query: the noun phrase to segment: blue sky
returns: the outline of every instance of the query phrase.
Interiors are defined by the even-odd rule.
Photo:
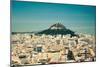
[[[24,32],[39,31],[46,29],[53,24],[58,23],[58,22],[61,23],[67,27],[65,28],[68,28],[76,32],[81,33],[95,34],[95,29],[96,17],[95,19],[96,15],[96,7],[94,6],[84,6],[80,5],[64,4],[52,4],[48,3],[32,2],[17,1],[13,1],[11,5],[11,13],[12,21],[11,19],[12,23],[12,32]]]

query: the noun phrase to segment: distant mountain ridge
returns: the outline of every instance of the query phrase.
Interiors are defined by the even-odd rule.
[[[39,32],[36,34],[42,34],[51,35],[55,35],[59,34],[64,35],[70,34],[72,36],[77,36],[74,31],[70,30],[71,29],[66,29],[66,27],[60,23],[57,23],[52,25],[47,29]]]
[[[79,35],[75,34],[75,32],[71,30],[66,28],[63,24],[59,23],[57,23],[52,25],[49,27],[49,28],[41,31],[35,32],[12,32],[12,34],[17,34],[18,33],[22,34],[27,33],[31,33],[32,34],[33,33],[37,35],[43,35],[41,34],[50,35],[66,35],[70,34],[72,38],[72,36],[77,36]]]

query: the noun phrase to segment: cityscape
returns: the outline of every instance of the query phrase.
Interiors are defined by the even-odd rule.
[[[13,64],[24,65],[28,65],[32,64],[30,65],[45,64],[56,64],[61,63],[76,62],[80,62],[95,61],[96,57],[95,52],[96,48],[95,41],[95,36],[83,34],[72,35],[71,32],[72,32],[71,29],[69,33],[69,29],[67,30],[62,24],[58,23],[57,23],[53,25],[48,29],[55,30],[56,32],[57,33],[53,32],[47,32],[47,30],[42,32],[43,33],[38,32],[40,33],[13,33],[12,36],[12,62]],[[58,32],[61,30],[66,30],[66,32],[64,32],[64,35],[62,32]]]

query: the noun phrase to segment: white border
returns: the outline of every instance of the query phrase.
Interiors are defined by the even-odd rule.
[[[94,0],[18,0],[21,1],[33,1],[44,2],[57,3],[62,3],[75,4],[88,5],[96,5],[96,1]]]
[[[0,0],[0,67],[8,67],[10,62],[10,1],[8,0]]]
[[[0,0],[0,67],[11,67],[9,66],[10,62],[10,0]],[[100,8],[99,10],[100,6],[99,8],[100,5],[99,0],[94,1],[96,0],[35,0],[33,1],[46,2],[52,2],[61,3],[65,3],[76,4],[74,3],[78,4],[91,5],[96,5],[97,7],[97,15],[96,30],[96,37],[97,35],[96,40],[96,48],[97,46],[96,55],[96,62],[92,62],[80,63],[76,63],[62,64],[47,65],[42,65],[38,66],[38,67],[40,67],[40,66],[43,67],[48,67],[46,66],[51,67],[67,67],[65,66],[72,67],[97,67],[99,66],[100,58],[100,41],[99,43],[100,39]],[[37,66],[33,66],[36,67],[37,67]]]

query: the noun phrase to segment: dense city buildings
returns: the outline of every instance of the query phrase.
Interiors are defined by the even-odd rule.
[[[51,29],[51,32],[48,32],[47,30],[34,34],[36,33],[14,33],[12,34],[11,45],[11,54],[12,64],[24,65],[28,65],[32,64],[30,65],[43,64],[52,64],[61,63],[76,62],[80,62],[95,61],[96,56],[95,53],[96,47],[95,40],[95,36],[91,35],[83,34],[77,34],[77,35],[72,31],[68,29],[67,29],[62,25],[58,23],[56,24],[55,24],[48,29],[50,31]],[[59,32],[59,30],[61,30],[65,32],[65,34]],[[52,31],[56,30],[56,33],[52,32]],[[47,34],[44,33],[46,32]],[[50,33],[52,34],[49,34]]]

